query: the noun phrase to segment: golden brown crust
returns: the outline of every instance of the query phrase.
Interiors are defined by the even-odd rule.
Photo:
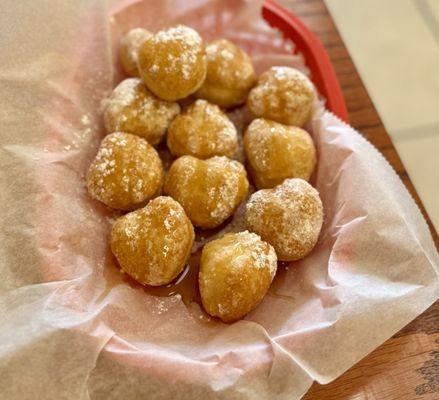
[[[200,265],[199,284],[201,297],[204,308],[210,315],[218,317],[225,322],[231,322],[242,318],[260,302],[266,293],[276,272],[277,266],[277,259],[276,254],[272,246],[262,240],[257,234],[246,232],[230,233],[210,242],[203,248]]]
[[[190,155],[202,159],[206,159],[215,156],[227,156],[231,158],[235,156],[237,150],[238,138],[236,129],[233,123],[228,119],[227,115],[222,112],[219,107],[204,100],[196,100],[186,111],[175,118],[169,128],[167,138],[167,145],[172,154],[176,157],[184,155]]]
[[[136,28],[129,31],[122,37],[120,45],[120,51],[119,55],[122,66],[126,74],[133,77],[139,77],[138,64],[138,51],[142,43],[152,35],[149,31],[141,28]]]
[[[204,80],[206,75],[206,58],[204,46],[200,37],[197,32],[190,28],[182,25],[160,31],[144,42],[139,49],[138,62],[140,74],[143,81],[150,90],[157,96],[168,101],[175,101],[186,97],[193,93],[200,87]]]
[[[105,103],[104,117],[105,126],[108,132],[121,131],[134,134],[144,138],[152,145],[158,144],[164,136],[168,127],[173,119],[180,111],[180,106],[176,103],[169,102],[159,99],[148,90],[138,78],[130,78],[123,81],[115,88],[110,97]]]
[[[244,103],[249,91],[254,85],[256,81],[256,74],[250,57],[240,48],[231,42],[225,39],[220,39],[208,43],[206,47],[207,61],[207,73],[205,81],[195,94],[196,97],[202,98],[219,105],[223,107],[230,107]]]
[[[182,207],[170,197],[160,196],[151,201],[143,208],[120,217],[113,225],[111,233],[111,248],[122,269],[141,284],[155,286],[164,285],[172,281],[182,271],[191,251],[194,239],[194,230]]]
[[[247,227],[250,231],[255,232],[274,247],[279,260],[284,261],[294,261],[304,257],[315,247],[323,222],[323,207],[317,190],[302,179],[287,179],[280,185],[272,189],[259,190],[252,195],[246,205],[245,219]]]
[[[155,149],[145,140],[131,134],[116,132],[105,137],[102,142],[95,158],[90,166],[87,176],[88,191],[91,197],[100,201],[112,208],[126,210],[131,210],[142,206],[152,197],[160,191],[163,179],[163,170],[161,161]]]
[[[172,197],[181,204],[194,225],[204,229],[217,227],[233,214],[238,206],[245,198],[248,192],[248,183],[245,170],[242,164],[226,157],[214,157],[206,160],[202,160],[189,156],[182,156],[172,164],[165,181],[164,192]]]
[[[303,129],[278,123],[268,120],[260,118],[253,121],[248,127],[244,137],[244,148],[252,176],[258,188],[271,188],[281,183],[288,178],[301,178],[308,181],[314,169],[316,162],[316,152],[314,144],[310,135]]]
[[[272,67],[259,77],[257,85],[250,92],[247,101],[247,106],[254,116],[269,119],[281,123],[301,127],[310,119],[315,98],[315,91],[312,84],[308,78],[298,70],[288,67]]]

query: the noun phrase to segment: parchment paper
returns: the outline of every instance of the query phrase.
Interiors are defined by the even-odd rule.
[[[325,220],[321,237],[314,251],[305,259],[280,270],[266,299],[244,320],[228,325],[208,318],[196,303],[187,308],[178,297],[157,298],[127,284],[115,267],[107,243],[109,228],[117,214],[88,198],[84,183],[84,174],[104,134],[99,104],[121,77],[115,54],[118,35],[138,25],[153,30],[179,21],[197,28],[205,38],[228,37],[250,51],[260,72],[270,65],[292,65],[303,69],[302,59],[285,54],[292,48],[260,19],[260,1],[161,1],[112,3],[110,10],[104,1],[68,0],[61,2],[27,0],[3,5],[0,20],[2,31],[0,38],[1,207],[0,290],[0,398],[11,399],[299,399],[314,381],[329,383],[418,315],[439,297],[439,257],[420,212],[395,173],[381,155],[363,137],[317,104],[313,119],[308,126],[317,145],[319,160],[314,182],[324,202]]]

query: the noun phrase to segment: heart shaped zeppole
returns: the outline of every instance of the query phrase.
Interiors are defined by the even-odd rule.
[[[147,87],[156,95],[164,100],[175,101],[186,97],[193,93],[200,87],[204,80],[206,75],[206,57],[204,45],[200,36],[196,31],[183,25],[179,25],[165,30],[160,31],[145,41],[140,47],[138,57],[138,63],[140,75]]]
[[[111,248],[123,271],[142,284],[157,286],[169,283],[182,271],[190,253],[194,240],[194,230],[181,205],[170,197],[161,196],[152,200],[143,208],[127,214],[117,219],[112,228],[111,235]]]
[[[145,29],[141,28],[135,28],[127,32],[122,38],[120,44],[120,50],[119,54],[121,63],[124,70],[127,75],[135,77],[139,77],[138,64],[138,51],[142,43],[152,35],[150,32]]]
[[[193,224],[204,229],[217,227],[231,216],[242,201],[246,198],[249,186],[245,169],[239,162],[223,157],[216,156],[206,160],[201,160],[191,156],[182,156],[172,164],[165,181],[164,192],[175,199],[182,205]]]
[[[206,47],[207,61],[207,73],[205,81],[195,94],[196,97],[202,98],[226,108],[238,105],[244,103],[247,97],[249,91],[256,82],[256,74],[250,57],[241,49],[231,42],[225,39],[220,39],[208,43]]]
[[[253,120],[247,129],[244,138],[244,147],[246,156],[251,174],[258,188],[271,188],[281,183],[287,178],[301,178],[308,181],[314,169],[316,162],[316,151],[311,136],[303,129],[278,123],[261,118]]]
[[[108,132],[122,131],[140,136],[147,140],[152,145],[158,144],[164,136],[168,127],[173,119],[180,111],[180,106],[176,103],[168,102],[158,98],[147,89],[138,78],[130,78],[121,82],[114,90],[105,104],[104,115],[105,126]]]
[[[272,66],[257,79],[252,61],[245,51],[226,39],[213,40],[205,47],[199,34],[189,27],[178,25],[152,34],[142,28],[129,30],[121,40],[120,61],[127,75],[132,77],[119,83],[104,104],[104,122],[109,135],[103,139],[97,155],[87,173],[87,185],[90,196],[115,209],[132,211],[114,221],[111,233],[111,249],[122,270],[143,285],[166,286],[163,293],[176,294],[187,284],[192,287],[193,271],[197,274],[202,303],[207,313],[226,322],[236,321],[255,308],[267,292],[276,272],[278,260],[291,261],[305,257],[316,244],[323,221],[323,211],[318,192],[308,184],[316,163],[316,150],[309,134],[301,128],[310,118],[316,99],[315,89],[305,75],[290,67]],[[248,119],[248,110],[256,118],[248,125],[241,144],[237,128],[222,108],[241,106],[232,112],[241,127]],[[198,232],[203,239],[201,255],[190,259],[190,271],[180,275],[189,259],[195,237],[194,226],[200,228]],[[251,173],[258,190],[248,200],[249,184],[245,167]],[[160,145],[158,152],[154,147],[166,137],[167,149]],[[234,159],[243,157],[247,160],[245,166]],[[236,233],[242,226],[244,222],[248,230]],[[231,218],[238,209],[238,214],[232,222]],[[234,232],[223,235],[219,230]],[[208,233],[201,230],[216,228]]]
[[[215,156],[226,156],[233,158],[237,150],[238,142],[238,138],[236,129],[225,113],[223,113],[219,107],[204,100],[197,100],[183,113],[177,116],[170,125],[167,136],[167,145],[172,154],[176,157],[184,155],[191,155],[198,158],[205,159]]]
[[[273,246],[280,261],[293,261],[303,258],[312,250],[316,243],[323,223],[323,209],[321,200],[316,189],[302,179],[287,179],[281,184],[272,189],[259,190],[252,195],[246,205],[245,220],[249,230],[256,233]]]
[[[149,200],[160,191],[163,180],[163,170],[161,161],[157,152],[147,141],[137,136],[120,132],[115,132],[105,137],[102,142],[95,158],[89,168],[87,176],[88,191],[91,197],[100,201],[112,208],[124,210],[130,210],[141,207]]]
[[[246,231],[237,233],[230,233],[208,243],[203,249],[200,263],[199,284],[201,297],[204,308],[211,315],[218,317],[226,322],[231,322],[241,318],[255,307],[262,299],[270,286],[277,269],[277,259],[276,254],[272,246],[262,240],[258,235]]]
[[[297,126],[301,127],[307,122],[311,115],[314,101],[316,97],[312,83],[304,74],[294,68],[274,66],[260,75],[257,85],[250,92],[247,101],[247,106],[253,115],[289,125]]]

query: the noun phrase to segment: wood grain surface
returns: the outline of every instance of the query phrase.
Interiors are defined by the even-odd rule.
[[[439,302],[437,302],[405,328],[336,380],[327,385],[314,384],[303,400],[439,400]],[[394,147],[369,96],[326,7],[323,0],[288,0],[287,7],[303,21],[322,41],[332,61],[345,97],[351,125],[359,131],[380,150],[396,171],[419,206],[430,227],[437,249],[439,245],[438,236]]]

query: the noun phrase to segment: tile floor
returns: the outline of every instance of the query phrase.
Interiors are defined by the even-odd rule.
[[[376,107],[425,206],[435,227],[439,231],[439,0],[325,0],[349,51]]]

